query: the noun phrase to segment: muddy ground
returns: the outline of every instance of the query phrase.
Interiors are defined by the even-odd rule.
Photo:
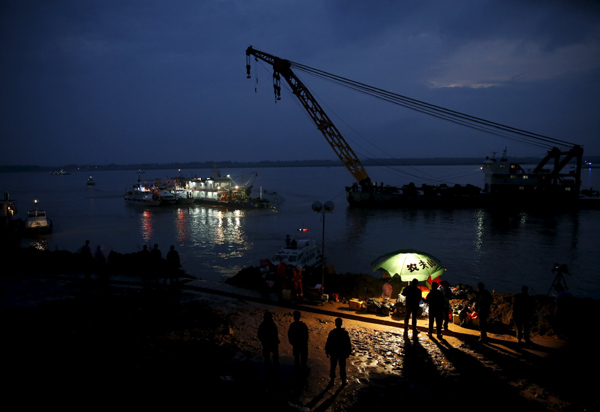
[[[57,277],[1,275],[2,367],[4,401],[17,401],[20,406],[101,407],[196,407],[209,410],[316,411],[355,411],[412,408],[480,408],[505,411],[511,408],[537,410],[578,411],[595,409],[595,381],[583,375],[599,366],[592,346],[589,306],[597,307],[597,301],[578,300],[568,329],[558,334],[550,300],[539,297],[538,313],[541,326],[536,326],[531,347],[515,342],[510,322],[510,295],[496,294],[490,343],[478,343],[478,330],[452,325],[442,341],[426,335],[426,319],[419,320],[420,336],[403,337],[402,321],[396,317],[352,311],[344,301],[302,305],[229,297],[192,288],[193,282],[184,287],[157,285],[143,289],[141,285]],[[351,336],[355,351],[348,361],[349,384],[329,386],[329,365],[323,348],[336,316],[341,316]],[[256,331],[266,309],[273,312],[279,329],[281,366],[278,376],[266,375]],[[296,374],[286,334],[295,309],[299,309],[310,330],[309,371]],[[346,299],[359,292],[377,294],[378,282],[371,292],[362,284],[343,294]]]

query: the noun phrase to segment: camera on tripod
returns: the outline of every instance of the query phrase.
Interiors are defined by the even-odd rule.
[[[566,274],[570,275],[568,268],[566,264],[561,264],[555,263],[553,268],[552,270],[553,274],[554,272],[558,272],[560,274]]]
[[[553,273],[556,273],[555,277],[548,293],[549,295],[553,288],[558,292],[569,290],[564,277],[564,274],[570,275],[568,268],[566,264],[561,264],[555,263],[552,270]]]

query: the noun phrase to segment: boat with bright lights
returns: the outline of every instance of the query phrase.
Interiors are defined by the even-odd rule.
[[[32,236],[43,235],[52,233],[53,228],[53,224],[50,218],[48,218],[46,211],[37,207],[39,201],[35,200],[34,203],[36,207],[28,211],[27,217],[24,223],[24,232],[25,236]]]
[[[176,199],[173,194],[162,186],[158,186],[153,183],[144,182],[139,179],[137,183],[129,188],[124,195],[125,202],[131,204],[149,206],[164,206],[176,204]]]
[[[257,175],[256,172],[252,173],[246,181],[243,176],[236,180],[229,174],[222,176],[220,171],[215,165],[213,168],[212,176],[207,178],[201,178],[197,177],[185,179],[185,188],[186,196],[192,198],[194,203],[239,209],[260,208],[276,209],[268,198],[263,197],[262,191],[260,197],[252,197],[250,196],[254,180]]]
[[[181,174],[181,170],[179,170],[179,176],[167,179],[164,183],[164,188],[169,192],[175,197],[175,203],[179,205],[190,205],[194,203],[191,190],[187,188],[187,179]]]
[[[95,185],[95,181],[92,176],[90,176],[87,181],[87,185],[89,186],[93,186]]]

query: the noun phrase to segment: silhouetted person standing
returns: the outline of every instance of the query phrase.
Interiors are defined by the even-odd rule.
[[[278,347],[280,342],[277,327],[273,319],[271,312],[266,311],[264,314],[264,320],[259,326],[257,336],[262,345],[262,352],[264,359],[266,371],[269,375],[273,371],[277,372],[279,367],[279,356]]]
[[[417,325],[417,319],[419,307],[422,297],[422,293],[418,286],[418,279],[413,279],[410,285],[406,286],[402,292],[402,294],[405,298],[405,304],[406,308],[404,322],[405,326],[404,335],[408,337],[408,331],[410,319],[412,316],[412,321],[413,339],[418,334]]]
[[[330,358],[330,380],[329,384],[333,386],[336,374],[336,368],[339,363],[340,376],[344,385],[347,383],[346,366],[346,360],[350,355],[352,351],[351,341],[348,333],[342,326],[342,318],[336,318],[335,321],[336,328],[329,333],[325,348],[328,358]]]
[[[81,258],[81,264],[85,275],[85,279],[89,279],[93,270],[94,264],[94,260],[91,249],[89,240],[86,240],[85,243],[80,250],[79,254]]]
[[[438,288],[438,283],[433,281],[431,290],[425,299],[425,301],[429,306],[429,319],[428,334],[431,338],[433,331],[433,325],[435,321],[436,327],[437,338],[442,339],[442,321],[443,315],[444,297],[442,293]]]
[[[478,289],[476,295],[476,307],[478,314],[479,318],[480,332],[480,342],[487,342],[488,320],[491,314],[491,306],[493,299],[492,295],[489,291],[485,289],[484,283],[480,282],[478,285]]]
[[[450,299],[452,299],[453,295],[452,291],[450,290],[450,286],[447,280],[443,280],[440,285],[439,289],[444,297],[443,314],[443,327],[444,331],[448,331],[449,329],[448,325],[450,316],[450,312],[451,308],[450,303]]]
[[[528,287],[523,285],[521,293],[515,295],[513,306],[513,318],[516,328],[518,343],[523,339],[528,343],[530,343],[530,327],[533,314],[533,307],[531,298],[528,294]]]
[[[288,339],[293,348],[293,353],[295,360],[295,366],[297,371],[299,371],[301,366],[305,370],[307,366],[308,348],[309,333],[307,325],[302,321],[300,320],[301,314],[299,311],[294,311],[294,322],[291,323],[288,332]]]
[[[162,254],[158,247],[158,244],[154,244],[153,248],[150,252],[151,268],[153,279],[154,282],[158,282],[159,277],[163,268],[162,267]]]
[[[179,270],[181,266],[179,255],[172,244],[169,251],[166,256],[167,267],[168,277],[170,280],[171,284],[178,282],[179,278]],[[167,279],[165,278],[165,284]]]

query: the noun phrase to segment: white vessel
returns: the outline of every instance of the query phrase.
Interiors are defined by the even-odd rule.
[[[47,216],[46,211],[38,208],[37,205],[38,201],[36,199],[33,203],[37,206],[34,209],[29,210],[27,218],[24,223],[24,230],[27,235],[35,235],[48,234],[52,232],[53,226],[52,221]]]
[[[321,264],[322,258],[321,252],[315,240],[299,238],[300,239],[291,239],[289,243],[284,247],[278,250],[270,259],[270,263],[275,266],[282,262],[292,266],[300,266],[304,268],[313,268],[318,266]]]
[[[166,189],[152,185],[146,184],[138,180],[138,183],[130,187],[124,195],[124,200],[128,203],[149,206],[162,206],[175,204],[176,200],[174,195]]]

